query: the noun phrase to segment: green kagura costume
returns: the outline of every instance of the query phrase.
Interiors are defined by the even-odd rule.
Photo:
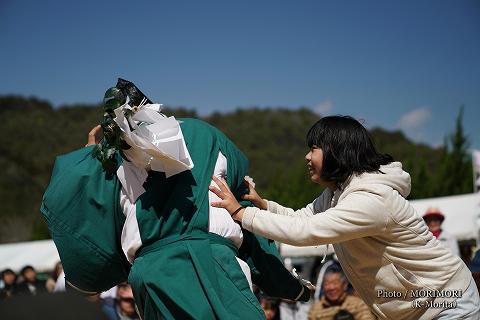
[[[178,119],[189,152],[194,164],[193,168],[169,177],[161,172],[150,171],[144,185],[145,191],[135,202],[137,219],[142,245],[137,251],[132,265],[127,260],[121,247],[120,238],[125,219],[119,200],[121,185],[116,175],[108,172],[99,157],[99,146],[91,146],[57,157],[49,186],[44,196],[41,211],[47,223],[62,260],[67,283],[71,286],[86,293],[94,293],[104,291],[126,280],[132,285],[136,305],[141,317],[145,319],[264,319],[264,314],[246,279],[235,257],[239,257],[250,266],[253,282],[269,295],[289,299],[309,300],[309,291],[284,268],[275,244],[271,241],[243,230],[243,243],[239,250],[229,239],[208,232],[209,205],[208,188],[219,151],[228,159],[227,183],[238,198],[246,191],[243,182],[248,166],[248,160],[229,139],[217,129],[202,121],[194,119]],[[119,150],[108,155],[118,167],[124,160]]]

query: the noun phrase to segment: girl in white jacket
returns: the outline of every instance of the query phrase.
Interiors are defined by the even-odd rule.
[[[406,199],[410,191],[410,175],[402,169],[401,163],[393,161],[392,157],[377,153],[366,129],[352,117],[333,116],[321,118],[307,133],[307,142],[310,150],[306,156],[307,165],[312,181],[327,188],[320,196],[304,208],[296,211],[273,202],[262,199],[251,185],[249,194],[244,197],[257,207],[242,208],[224,182],[214,177],[213,179],[220,189],[213,187],[209,188],[223,200],[211,205],[226,208],[234,219],[242,222],[244,228],[273,240],[297,246],[332,244],[348,279],[374,313],[381,319],[480,319],[480,298],[470,272],[462,261],[444,248],[428,229],[423,220],[415,211]]]

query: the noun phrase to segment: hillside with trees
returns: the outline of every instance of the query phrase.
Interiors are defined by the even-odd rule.
[[[0,100],[0,117],[2,121],[0,139],[0,165],[3,170],[0,179],[0,242],[22,241],[48,238],[48,231],[39,212],[41,198],[48,184],[55,156],[84,147],[88,131],[101,120],[103,113],[101,105],[78,105],[55,108],[47,101],[16,96],[2,96]],[[291,110],[284,108],[249,108],[227,113],[214,113],[202,119],[217,127],[235,142],[250,160],[250,176],[254,178],[261,195],[297,209],[313,200],[322,190],[310,181],[307,174],[304,157],[308,150],[305,141],[306,132],[319,117],[308,109]],[[412,175],[412,191],[410,199],[458,194],[471,192],[472,172],[470,159],[467,152],[468,144],[462,125],[462,110],[456,120],[456,130],[446,137],[444,146],[437,148],[411,142],[399,131],[390,132],[380,128],[373,128],[371,132],[379,151],[390,154],[397,160],[403,162],[405,170]],[[171,109],[167,107],[163,112],[178,117],[199,117],[193,109]]]

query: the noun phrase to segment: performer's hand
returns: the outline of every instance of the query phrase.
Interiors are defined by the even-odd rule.
[[[216,202],[212,202],[210,206],[223,208],[227,210],[234,220],[241,221],[243,217],[243,213],[245,209],[240,205],[231,191],[228,186],[225,180],[221,180],[214,176],[212,178],[219,188],[213,186],[209,186],[209,190],[216,194],[223,201]]]
[[[244,182],[247,187],[248,187],[249,191],[249,193],[242,196],[243,199],[251,202],[258,208],[263,210],[267,210],[268,208],[267,201],[261,198],[259,194],[256,191],[254,187],[250,182],[245,179]]]
[[[85,147],[95,144],[98,144],[100,140],[97,136],[101,129],[101,125],[97,125],[89,132],[88,136],[87,145],[86,143]]]

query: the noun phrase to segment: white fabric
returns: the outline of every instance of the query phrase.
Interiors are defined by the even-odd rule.
[[[443,310],[434,320],[448,320],[453,319],[472,320],[476,320],[480,319],[480,299],[478,291],[475,283],[472,278],[469,285],[460,298],[456,299],[456,306],[453,308]]]
[[[231,217],[227,210],[220,208],[210,206],[209,207],[209,231],[231,240],[239,249],[243,240],[243,234],[241,228]],[[226,179],[227,167],[227,159],[220,151],[219,153],[213,175],[219,178]],[[237,260],[248,281],[251,290],[253,290],[250,269],[247,263],[237,257]],[[210,191],[209,192],[209,205],[210,203],[222,200],[217,195]],[[212,180],[211,185],[213,186],[217,186]]]
[[[249,176],[245,176],[244,178],[254,189],[255,187],[255,183],[253,179],[254,178],[252,178]]]
[[[137,219],[136,214],[136,207],[135,202],[132,202],[127,194],[126,190],[122,186],[120,194],[120,205],[124,214],[126,218],[125,222],[123,226],[121,237],[121,243],[122,249],[129,262],[133,263],[135,256],[136,251],[141,247],[142,243]]]
[[[141,104],[137,106],[130,106],[128,97],[126,103],[114,110],[116,116],[114,120],[122,131],[122,138],[131,148],[123,152],[131,162],[125,161],[117,171],[117,175],[122,185],[120,196],[120,203],[126,219],[122,230],[121,241],[122,249],[130,263],[134,262],[136,252],[142,245],[136,214],[136,208],[135,203],[139,196],[145,192],[143,185],[148,175],[147,170],[159,171],[164,172],[167,178],[171,176],[193,168],[193,163],[185,142],[182,131],[177,120],[173,117],[166,118],[161,112],[161,105],[155,104]],[[209,212],[209,231],[220,235],[231,240],[237,247],[241,246],[243,235],[240,227],[231,218],[226,210],[210,207]],[[220,177],[226,177],[227,160],[220,152],[215,169],[215,174]],[[245,275],[252,289],[250,270],[246,263],[236,258]],[[209,202],[218,200],[214,194],[209,191]]]
[[[133,263],[136,252],[142,245],[136,213],[135,202],[145,191],[143,187],[148,175],[147,170],[162,171],[168,177],[193,168],[193,163],[190,156],[179,124],[174,117],[166,118],[161,112],[161,104],[142,104],[133,107],[129,105],[129,98],[126,103],[115,110],[115,121],[122,132],[122,137],[131,148],[123,151],[129,161],[124,161],[117,171],[117,176],[122,186],[120,194],[120,204],[126,220],[122,230],[121,241],[122,248],[129,262]],[[133,114],[126,116],[126,112]]]
[[[58,277],[54,287],[53,292],[62,292],[66,291],[65,280],[65,274],[63,269]]]
[[[131,162],[127,161],[124,161],[117,170],[116,174],[118,178],[121,183],[124,194],[129,197],[130,202],[135,203],[138,197],[145,192],[143,185],[147,178],[148,174],[146,170],[138,167]]]
[[[117,296],[117,286],[114,286],[108,290],[101,293],[100,296],[101,299],[115,299]]]
[[[209,232],[215,233],[232,241],[238,248],[241,246],[243,239],[241,228],[231,217],[226,209],[209,206]],[[220,151],[219,153],[213,175],[219,178],[226,179],[227,165],[227,159]],[[221,200],[217,195],[210,191],[208,192],[209,199],[209,203],[216,202]],[[210,185],[218,187],[212,180]]]
[[[239,258],[237,256],[236,259],[239,264],[241,268],[243,273],[244,273],[249,285],[251,291],[253,292],[253,289],[251,275],[251,271],[247,263]]]
[[[163,114],[159,113],[160,108],[159,105],[146,104],[133,107],[129,105],[129,98],[126,103],[114,110],[116,116],[114,120],[122,131],[122,138],[131,148],[124,151],[127,156],[137,167],[157,171],[165,172],[166,176],[168,177],[193,168],[193,162],[190,156],[178,121],[173,117],[166,118]],[[133,115],[125,116],[125,112],[132,112]]]
[[[440,235],[437,239],[447,248],[454,254],[457,256],[460,256],[459,248],[457,238],[452,234],[447,231],[442,229]]]
[[[134,165],[124,162],[123,168],[119,173],[124,175],[125,179],[120,179],[122,186],[120,194],[120,204],[126,220],[122,230],[121,239],[122,249],[130,263],[134,262],[136,252],[142,245],[138,223],[136,216],[136,206],[135,204],[137,197],[135,197],[135,201],[131,201],[132,195],[138,194],[138,190],[144,190],[140,183],[145,180],[139,178]],[[225,209],[213,207],[209,205],[209,232],[217,234],[230,240],[239,248],[243,240],[243,234],[240,226],[231,219],[230,215]],[[214,175],[222,178],[226,178],[227,166],[227,158],[220,152],[219,152],[214,171]],[[252,285],[250,269],[247,263],[237,258],[239,264],[246,277],[250,287],[252,290]],[[209,191],[209,203],[220,200],[215,194]],[[134,190],[129,192],[126,190]]]

